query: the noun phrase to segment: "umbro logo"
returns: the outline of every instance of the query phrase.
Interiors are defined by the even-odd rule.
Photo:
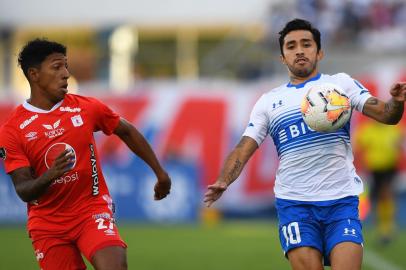
[[[30,133],[25,134],[25,136],[29,142],[30,141],[38,138],[37,136],[37,132],[28,132]]]

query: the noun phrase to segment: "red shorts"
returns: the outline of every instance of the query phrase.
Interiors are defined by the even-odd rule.
[[[36,257],[42,270],[57,270],[86,269],[84,262],[81,255],[82,253],[90,262],[96,251],[109,246],[119,246],[126,248],[127,246],[121,238],[118,231],[111,214],[111,211],[104,209],[100,211],[94,211],[86,215],[82,215],[72,221],[60,223],[62,229],[57,231],[35,230],[30,230],[30,235],[35,252]]]

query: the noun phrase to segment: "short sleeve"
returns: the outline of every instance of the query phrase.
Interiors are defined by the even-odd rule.
[[[267,134],[269,129],[269,120],[266,109],[266,101],[264,94],[256,103],[251,113],[249,123],[242,136],[247,136],[252,138],[256,141],[258,145],[261,145]]]
[[[119,123],[120,117],[119,115],[112,110],[106,105],[100,101],[96,99],[93,99],[93,104],[95,107],[96,112],[95,131],[99,131],[100,130],[107,135],[111,135],[117,127]]]
[[[31,167],[30,163],[27,157],[22,149],[21,141],[18,137],[18,133],[5,126],[0,130],[0,148],[1,158],[4,162],[4,165],[6,173],[9,173],[19,168],[26,167]]]
[[[341,73],[337,74],[339,82],[338,84],[342,87],[349,97],[351,101],[351,106],[358,111],[362,112],[364,105],[368,99],[372,96],[369,91],[369,90],[365,88],[362,84],[345,73]]]

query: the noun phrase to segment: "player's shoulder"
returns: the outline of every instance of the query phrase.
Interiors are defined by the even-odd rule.
[[[263,94],[263,95],[261,96],[266,98],[278,95],[282,93],[284,93],[284,91],[287,87],[286,84],[281,84],[283,85],[280,85],[271,89]]]
[[[87,109],[100,105],[101,101],[98,99],[94,97],[75,94],[67,94],[66,96],[65,94],[65,99],[63,104],[60,108],[61,111],[66,110],[73,110],[80,111],[84,109]]]
[[[336,81],[344,81],[353,80],[351,76],[349,74],[342,72],[340,73],[333,74],[331,75],[327,74],[323,74],[323,77],[329,79]]]
[[[98,101],[99,100],[93,97],[76,94],[68,94],[66,95],[65,96],[65,100],[68,102],[85,103],[90,103]]]
[[[25,120],[29,121],[33,121],[34,119],[25,119],[30,116],[33,118],[39,117],[31,114],[31,113],[24,109],[23,105],[18,105],[20,106],[15,107],[6,118],[6,119],[1,126],[1,130],[5,130],[17,128],[19,126],[24,125],[25,121]]]

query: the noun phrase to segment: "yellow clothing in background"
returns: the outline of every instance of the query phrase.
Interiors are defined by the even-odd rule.
[[[363,162],[367,169],[373,171],[384,171],[396,168],[401,154],[402,134],[401,126],[397,125],[386,125],[374,121],[370,121],[360,125],[355,134],[355,147],[362,151]]]

